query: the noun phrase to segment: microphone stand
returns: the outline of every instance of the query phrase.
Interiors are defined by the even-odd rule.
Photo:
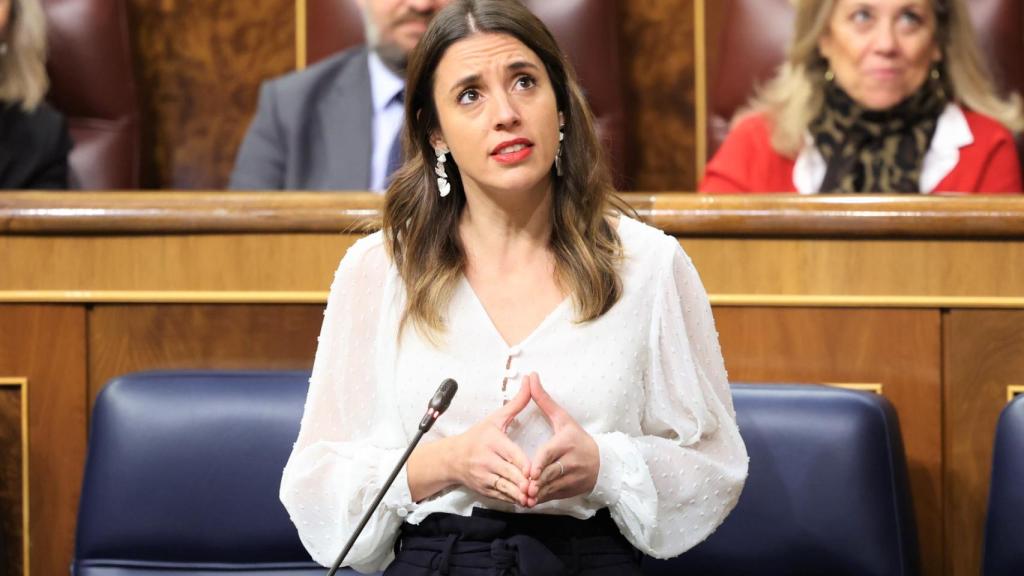
[[[387,491],[393,483],[398,474],[425,433],[425,431],[419,430],[416,435],[386,481],[369,508],[364,514],[360,522],[336,560],[328,573],[328,576],[334,576],[341,564],[343,560],[354,544],[372,515],[384,497]]]
[[[459,386],[454,380],[449,378],[442,382],[430,402],[427,410],[418,427],[418,432],[394,468],[369,508],[367,509],[358,525],[326,576],[334,576],[348,553],[391,486],[413,451],[424,435],[432,426],[435,421],[448,407]]]

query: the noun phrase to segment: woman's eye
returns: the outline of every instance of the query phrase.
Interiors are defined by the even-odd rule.
[[[536,85],[536,81],[533,77],[526,75],[517,78],[516,83],[516,87],[520,89],[526,89],[531,88]]]
[[[458,104],[470,104],[476,102],[479,98],[479,93],[474,89],[467,89],[460,93],[458,99]]]
[[[919,14],[915,12],[911,11],[907,11],[900,15],[900,23],[915,26],[919,26],[924,24],[924,18]]]
[[[872,16],[869,10],[865,9],[859,9],[850,14],[850,19],[853,23],[858,24],[862,24],[866,23],[870,21]]]

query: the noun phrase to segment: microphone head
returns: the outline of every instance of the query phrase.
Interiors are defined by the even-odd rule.
[[[458,385],[454,379],[448,378],[443,381],[435,393],[428,406],[439,414],[446,411],[458,389]]]

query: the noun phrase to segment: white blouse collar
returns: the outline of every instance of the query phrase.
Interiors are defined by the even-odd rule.
[[[939,183],[954,170],[960,159],[960,149],[973,143],[974,139],[963,111],[958,105],[950,103],[940,116],[928,151],[923,162],[920,180],[920,188],[923,193],[932,193]],[[796,160],[793,172],[793,182],[799,194],[814,194],[818,192],[826,174],[827,165],[822,155],[814,145],[814,138],[808,131],[805,135],[805,145]]]

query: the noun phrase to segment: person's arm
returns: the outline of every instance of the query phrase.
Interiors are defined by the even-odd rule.
[[[282,129],[275,96],[274,81],[264,82],[261,87],[257,112],[239,149],[230,181],[229,188],[237,190],[279,190],[284,188],[287,153],[284,130]]]
[[[760,120],[750,118],[740,123],[732,129],[716,153],[706,164],[705,172],[698,186],[699,193],[743,193],[752,191],[752,184],[750,176],[751,163],[755,153],[754,141],[759,135],[754,123]]]
[[[68,132],[66,120],[60,115],[54,112],[55,120],[50,128],[46,128],[46,133],[42,134],[43,144],[40,151],[40,162],[37,170],[28,183],[27,188],[38,190],[63,190],[69,188],[69,155],[72,147],[72,143]]]
[[[1007,132],[1004,138],[999,138],[989,157],[987,165],[981,169],[981,175],[978,192],[986,194],[1022,194],[1021,166],[1016,145],[1011,135]]]
[[[314,559],[325,567],[331,565],[405,450],[408,442],[396,413],[393,392],[379,382],[375,366],[394,360],[376,358],[395,333],[381,333],[380,327],[384,297],[380,288],[386,283],[387,263],[379,238],[370,237],[355,244],[341,261],[330,291],[299,434],[283,474],[279,495],[298,531],[301,541]],[[404,467],[347,557],[346,563],[363,572],[382,570],[393,558],[392,546],[404,514],[414,509]]]
[[[647,555],[660,558],[674,557],[702,541],[723,522],[738,500],[747,475],[748,457],[736,423],[728,381],[707,295],[691,261],[676,244],[659,282],[650,340],[650,356],[646,385],[642,437],[617,432],[594,435],[600,450],[600,467],[596,485],[588,498],[599,506],[606,506],[627,539]]]

